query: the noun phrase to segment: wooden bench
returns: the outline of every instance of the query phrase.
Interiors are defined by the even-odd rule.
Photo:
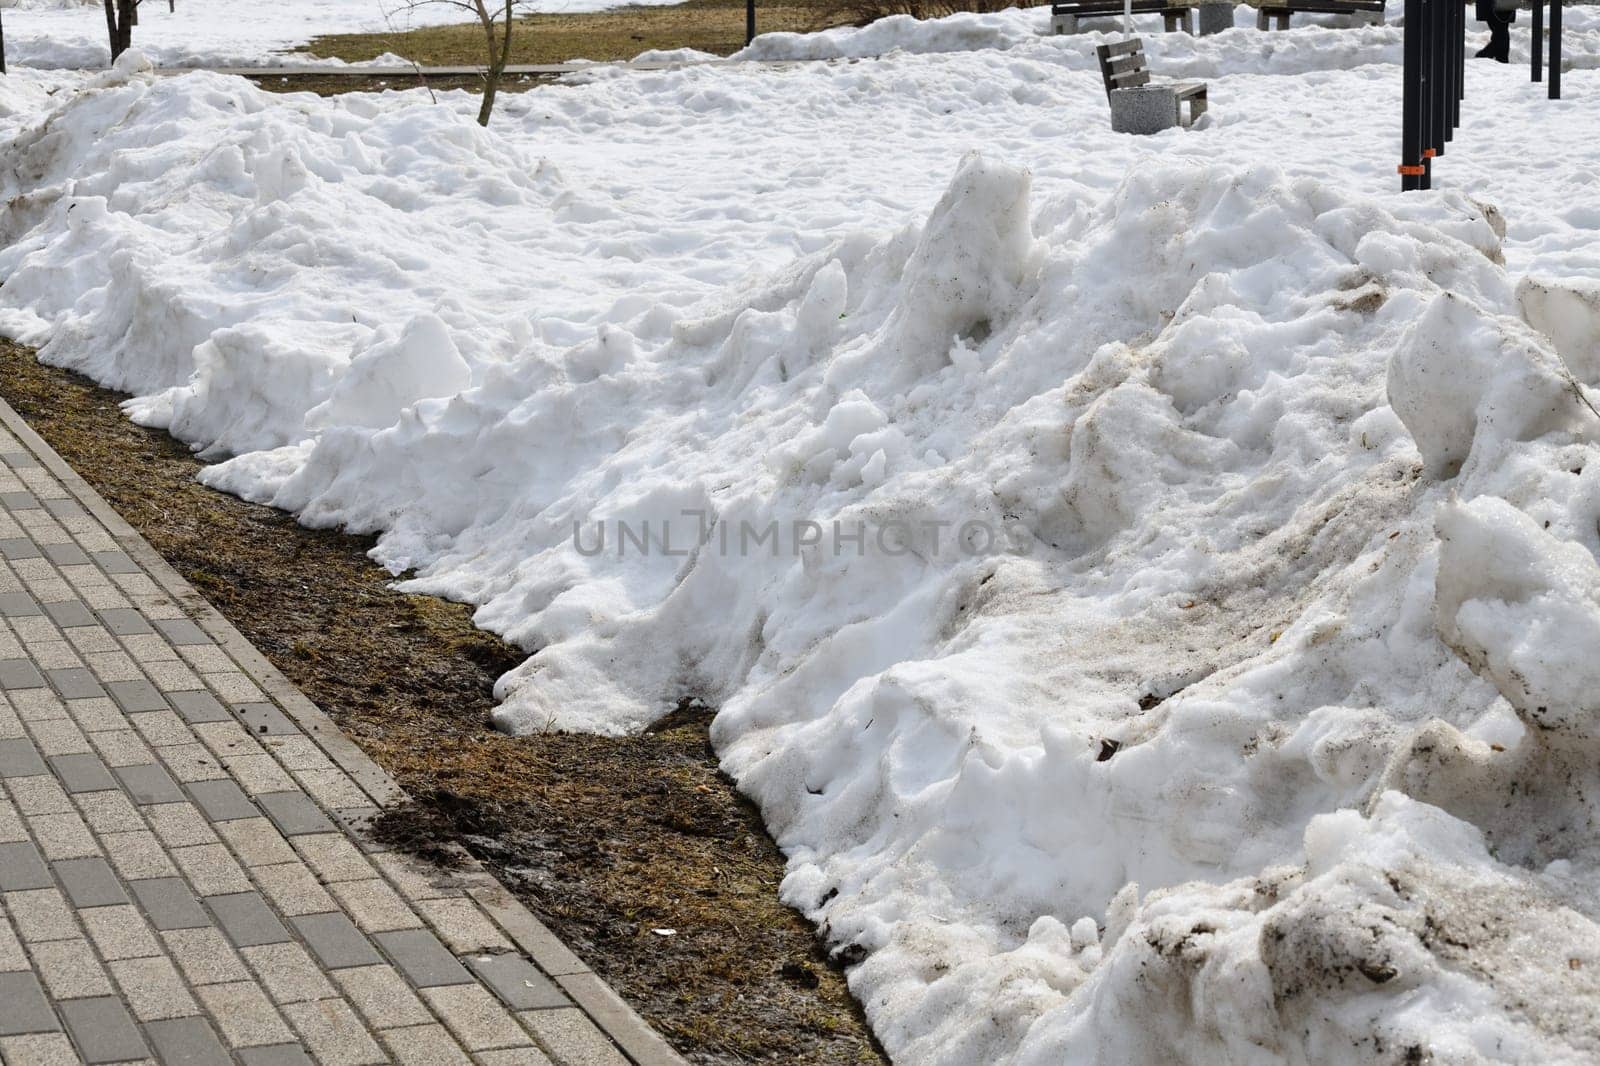
[[[1105,18],[1122,17],[1126,6],[1119,0],[1066,0],[1052,3],[1052,32],[1056,35],[1080,32],[1080,20],[1088,18]],[[1193,4],[1177,2],[1173,0],[1132,0],[1132,11],[1136,14],[1160,13],[1163,17],[1166,32],[1174,32],[1181,26],[1186,32],[1193,33]]]
[[[1385,14],[1385,0],[1264,0],[1257,11],[1257,26],[1259,30],[1270,30],[1274,21],[1278,30],[1288,29],[1292,13],[1346,14],[1365,24],[1383,25]]]
[[[1098,46],[1096,51],[1109,103],[1115,91],[1152,85],[1152,81],[1141,41],[1135,38],[1125,41]],[[1207,86],[1202,81],[1160,82],[1161,87],[1172,89],[1180,106],[1178,118],[1182,125],[1191,125],[1207,111]],[[1188,105],[1188,121],[1182,121],[1182,106],[1185,101]]]

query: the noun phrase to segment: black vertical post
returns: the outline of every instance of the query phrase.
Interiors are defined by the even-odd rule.
[[[1434,128],[1435,138],[1433,146],[1437,155],[1444,155],[1446,143],[1453,139],[1453,131],[1450,124],[1451,109],[1450,98],[1453,88],[1454,66],[1449,57],[1449,45],[1452,35],[1450,31],[1451,18],[1450,9],[1456,5],[1456,0],[1438,0],[1431,34],[1434,45],[1434,61],[1435,81],[1431,95],[1434,101],[1435,124]]]
[[[1544,19],[1544,0],[1532,0],[1531,11],[1531,81],[1538,82],[1543,80]]]
[[[0,74],[7,74],[5,54],[3,23],[3,17],[0,17]]]
[[[755,0],[746,0],[746,45],[748,46],[753,40],[756,35],[756,13]]]
[[[1438,140],[1433,125],[1438,119],[1438,112],[1434,108],[1434,12],[1438,7],[1438,0],[1422,0],[1422,38],[1417,46],[1423,61],[1418,65],[1422,72],[1422,189],[1432,189],[1434,185],[1434,142]]]
[[[1560,89],[1562,53],[1562,0],[1551,0],[1549,33],[1550,39],[1549,74],[1549,98],[1553,100],[1561,98]]]
[[[1454,22],[1452,37],[1454,80],[1455,91],[1452,98],[1451,113],[1452,127],[1459,127],[1461,123],[1461,106],[1465,93],[1465,84],[1466,10],[1463,4],[1453,4]]]
[[[1402,115],[1402,145],[1399,171],[1402,177],[1402,192],[1421,189],[1422,161],[1422,118],[1424,102],[1421,74],[1422,43],[1425,33],[1423,23],[1423,6],[1426,0],[1404,0]]]

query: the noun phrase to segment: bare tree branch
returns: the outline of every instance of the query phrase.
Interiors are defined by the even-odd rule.
[[[534,4],[530,0],[405,0],[404,4],[395,10],[414,11],[424,7],[437,6],[456,8],[469,12],[483,29],[486,51],[483,100],[478,117],[479,125],[488,126],[505,70],[511,59],[515,22],[519,12],[532,12]]]

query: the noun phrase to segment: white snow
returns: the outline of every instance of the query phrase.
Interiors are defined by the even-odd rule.
[[[292,51],[319,36],[332,34],[401,32],[427,26],[470,21],[466,11],[447,3],[412,4],[404,0],[177,0],[172,11],[165,0],[147,0],[141,6],[133,43],[158,67],[234,67],[325,64],[331,61]],[[109,63],[106,23],[100,0],[0,0],[8,59],[14,64],[45,68],[101,68]],[[527,9],[578,14],[618,6],[624,0],[534,0]],[[626,0],[630,3],[670,3],[676,0]],[[377,62],[401,63],[400,57],[386,56]]]
[[[930,1064],[1488,1062],[1584,1063],[1600,1058],[1600,872],[1593,647],[1600,634],[1600,266],[1594,9],[1572,9],[1567,100],[1552,104],[1521,68],[1469,62],[1464,125],[1437,166],[1438,193],[1397,194],[1399,72],[1393,28],[1158,38],[1157,73],[1209,73],[1213,116],[1202,128],[1141,139],[1111,135],[1087,37],[906,50],[876,61],[587,74],[507,99],[486,131],[462,94],[280,98],[214,75],[28,73],[0,82],[0,330],[133,397],[130,416],[172,431],[214,459],[206,483],[297,512],[304,522],[380,533],[374,556],[416,590],[477,603],[478,621],[536,653],[500,682],[505,729],[637,730],[687,697],[718,706],[713,741],[791,859],[782,894],[853,959],[850,983],[895,1061]],[[947,33],[902,23],[900,39]]]

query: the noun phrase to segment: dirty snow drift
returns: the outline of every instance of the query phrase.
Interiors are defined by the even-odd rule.
[[[1275,74],[1315,27],[1211,86],[1216,116],[1205,128],[1139,141],[1106,132],[1100,85],[1067,51],[902,55],[874,64],[593,75],[509,99],[490,131],[472,125],[465,96],[273,97],[219,76],[152,80],[136,64],[81,88],[24,78],[0,88],[7,168],[0,176],[0,330],[133,397],[127,412],[202,449],[208,483],[327,524],[381,534],[374,555],[411,589],[458,597],[533,656],[501,681],[505,729],[637,730],[688,697],[716,705],[715,744],[791,859],[783,896],[820,926],[895,1061],[920,1064],[1589,1063],[1600,1057],[1600,838],[1596,824],[1600,610],[1600,300],[1592,122],[1479,65],[1468,72],[1477,110],[1440,166],[1441,193],[1393,194],[1392,64]],[[1196,65],[1243,46],[1226,35],[1187,44]],[[1600,79],[1578,71],[1568,92],[1594,99]],[[1538,126],[1539,149],[1499,133]]]

